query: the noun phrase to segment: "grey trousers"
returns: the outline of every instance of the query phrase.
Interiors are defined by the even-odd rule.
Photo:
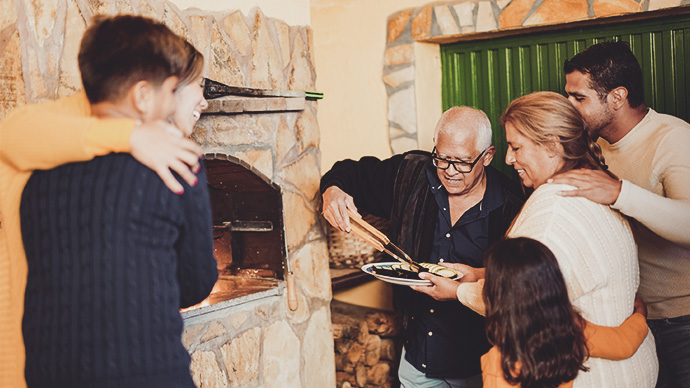
[[[417,369],[411,364],[405,360],[405,351],[403,348],[398,375],[401,384],[401,388],[482,388],[482,378],[481,374],[472,377],[460,379],[449,379],[429,378],[422,372]]]

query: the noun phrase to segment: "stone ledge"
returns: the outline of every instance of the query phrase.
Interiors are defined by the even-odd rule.
[[[208,322],[227,315],[227,309],[231,308],[252,302],[284,295],[286,286],[285,281],[279,281],[277,287],[272,289],[225,301],[211,305],[205,306],[182,312],[181,315],[187,327],[195,324]]]
[[[252,97],[230,96],[226,96],[215,99],[208,100],[209,107],[202,113],[207,114],[230,114],[253,113],[265,113],[291,111],[300,111],[304,110],[306,105],[304,97]]]

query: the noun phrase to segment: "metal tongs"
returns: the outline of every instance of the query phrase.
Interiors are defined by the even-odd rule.
[[[413,260],[401,249],[392,243],[388,237],[385,234],[378,230],[348,209],[348,214],[351,221],[351,231],[371,245],[379,251],[383,251],[402,263],[408,264],[414,272],[419,272],[421,266]]]

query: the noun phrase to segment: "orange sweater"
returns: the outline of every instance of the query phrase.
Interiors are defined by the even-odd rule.
[[[24,379],[24,365],[25,357],[21,325],[24,305],[24,295],[27,273],[27,265],[21,236],[19,211],[22,192],[33,170],[40,169],[49,169],[65,163],[89,160],[96,156],[116,152],[129,152],[129,138],[136,121],[129,119],[119,119],[99,120],[90,116],[90,106],[84,92],[56,101],[51,101],[36,105],[29,105],[16,109],[0,126],[0,388],[22,388],[26,386]]]
[[[622,360],[633,356],[645,339],[648,333],[648,329],[645,317],[641,314],[635,313],[617,327],[598,326],[587,321],[584,332],[591,357],[602,358],[613,360]],[[494,345],[481,359],[482,372],[484,388],[515,388],[519,386],[509,384],[504,378],[501,366],[501,354]],[[573,387],[573,381],[559,385],[559,388],[569,388]]]

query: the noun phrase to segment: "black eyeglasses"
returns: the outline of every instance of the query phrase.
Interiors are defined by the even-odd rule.
[[[437,155],[435,146],[432,152],[432,162],[435,167],[444,170],[446,170],[452,165],[458,173],[467,173],[471,172],[482,156],[483,156],[487,149],[481,152],[479,156],[472,162],[458,161],[453,161],[446,159],[441,158]]]

